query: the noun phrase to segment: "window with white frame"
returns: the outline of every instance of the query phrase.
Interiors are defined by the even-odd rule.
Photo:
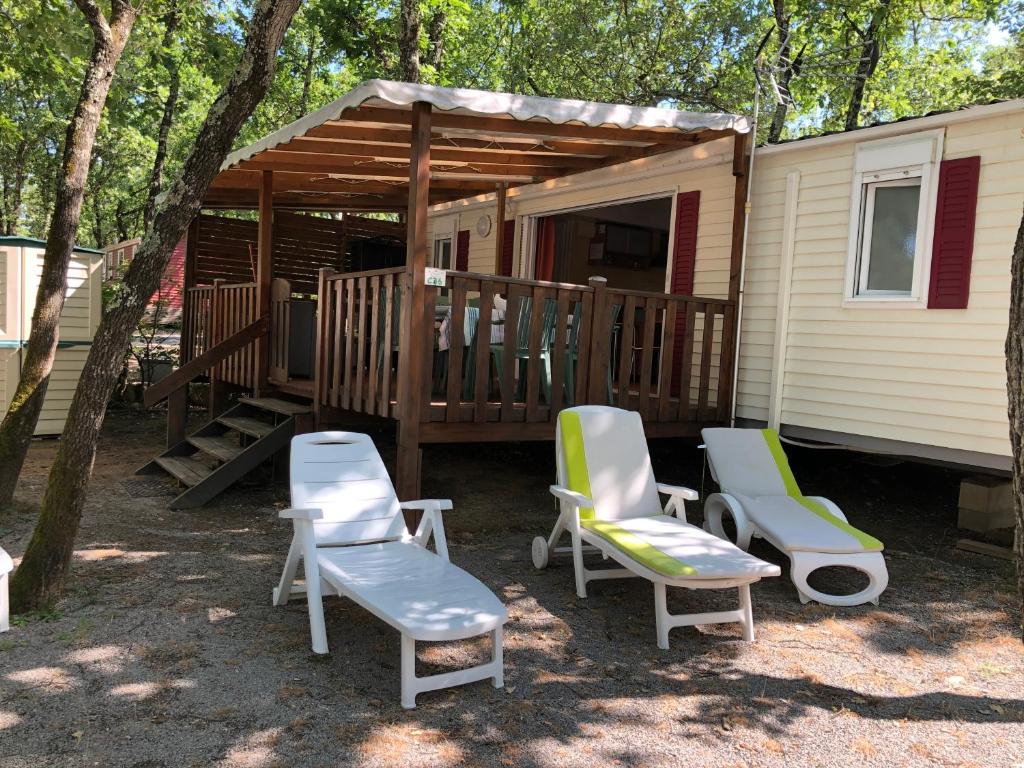
[[[857,146],[851,205],[853,219],[851,227],[845,298],[848,303],[893,302],[922,307],[927,293],[928,263],[930,258],[938,169],[942,148],[942,131],[931,131],[895,138],[861,143]]]

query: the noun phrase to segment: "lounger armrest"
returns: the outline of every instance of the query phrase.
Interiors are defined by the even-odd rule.
[[[434,510],[438,511],[451,510],[453,506],[451,499],[424,499],[402,502],[400,502],[400,508],[404,510],[416,510],[423,511]]]
[[[688,501],[695,501],[699,500],[699,493],[692,489],[685,487],[672,485],[661,483],[657,483],[657,488],[660,493],[674,497],[678,497]]]
[[[583,508],[584,509],[592,508],[595,504],[592,500],[582,494],[557,485],[551,485],[548,490],[560,500],[577,509]]]
[[[664,511],[665,515],[670,515],[674,514],[679,519],[685,522],[687,521],[685,506],[685,500],[695,501],[699,499],[699,495],[697,491],[686,487],[657,483],[657,488],[658,492],[669,496],[669,499],[665,506]]]
[[[437,554],[445,560],[449,560],[446,537],[442,516],[442,510],[452,508],[451,500],[420,500],[420,501],[401,503],[401,509],[418,510],[423,511],[423,516],[412,539],[419,546],[426,548],[432,535]]]
[[[837,505],[828,498],[819,496],[808,496],[807,498],[811,500],[816,501],[826,508],[828,512],[839,519],[844,522],[848,522],[847,517]]]
[[[283,519],[302,520],[306,520],[311,521],[323,519],[323,513],[321,509],[315,508],[290,508],[279,511],[279,517]]]

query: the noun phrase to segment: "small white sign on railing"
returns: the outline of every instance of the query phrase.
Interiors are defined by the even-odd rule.
[[[435,287],[444,288],[446,284],[447,270],[438,268],[428,267],[425,270],[425,285]]]

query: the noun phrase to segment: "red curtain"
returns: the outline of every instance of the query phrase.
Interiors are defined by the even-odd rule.
[[[543,217],[538,222],[538,229],[535,279],[540,280],[550,281],[554,275],[555,257],[555,236],[556,230],[554,217]]]

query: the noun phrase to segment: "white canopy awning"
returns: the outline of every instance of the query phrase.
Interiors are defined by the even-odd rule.
[[[394,208],[407,187],[411,142],[412,105],[425,102],[431,104],[431,202],[474,195],[503,183],[514,187],[693,145],[729,135],[749,133],[751,123],[743,116],[719,113],[703,113],[461,89],[371,79],[330,104],[227,156],[206,203],[221,207],[246,207],[254,202],[261,171],[273,170],[275,203],[289,207]]]

